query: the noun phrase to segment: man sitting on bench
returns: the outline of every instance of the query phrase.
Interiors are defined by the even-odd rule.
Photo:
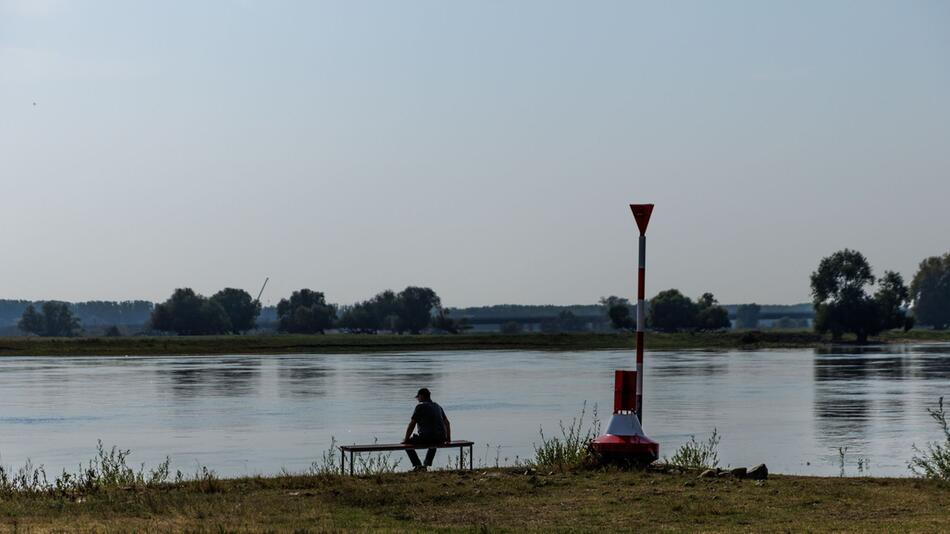
[[[430,392],[426,387],[418,390],[416,398],[418,402],[416,406],[402,443],[415,445],[440,444],[451,441],[451,431],[450,424],[442,408],[436,403],[432,401]],[[425,459],[425,465],[421,464],[418,456],[415,450],[410,449],[406,451],[413,466],[413,471],[424,471],[431,466],[437,449],[429,447]],[[413,430],[418,426],[418,434],[413,435]]]

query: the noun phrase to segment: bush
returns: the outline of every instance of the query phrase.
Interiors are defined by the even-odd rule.
[[[584,431],[584,420],[586,413],[586,401],[579,417],[573,418],[570,425],[565,427],[563,422],[559,422],[561,436],[548,438],[544,435],[543,428],[538,429],[541,441],[540,445],[534,444],[535,457],[532,463],[538,467],[565,469],[580,467],[590,459],[591,451],[591,443],[600,433],[600,422],[597,415],[597,406],[595,405],[593,411],[593,419],[590,426]]]
[[[934,442],[928,444],[926,450],[922,450],[913,444],[915,454],[908,466],[914,473],[925,478],[950,481],[950,427],[944,407],[944,399],[940,396],[937,409],[929,408],[928,413],[941,428],[944,435],[944,443]]]
[[[97,448],[97,456],[84,467],[80,463],[80,470],[77,474],[65,472],[50,482],[42,465],[34,467],[29,459],[25,465],[12,474],[0,465],[0,495],[7,495],[19,493],[57,495],[70,497],[116,489],[125,489],[137,487],[151,487],[168,482],[170,474],[170,459],[168,458],[154,469],[146,472],[144,464],[137,469],[128,465],[129,450],[120,449],[114,446],[107,450],[99,440]],[[175,481],[182,481],[182,476],[179,472]]]
[[[683,444],[672,457],[664,459],[665,463],[672,466],[693,469],[712,469],[718,467],[718,447],[720,440],[720,436],[715,428],[709,439],[704,442],[697,442],[695,436],[691,435],[689,441]]]

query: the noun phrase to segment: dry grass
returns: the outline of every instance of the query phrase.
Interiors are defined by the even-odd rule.
[[[194,482],[149,489],[103,492],[76,499],[39,496],[7,496],[0,503],[0,528],[30,532],[67,531],[93,532],[166,531],[314,532],[332,530],[359,531],[496,531],[582,531],[627,530],[642,524],[659,531],[889,531],[950,531],[950,486],[938,482],[910,479],[775,477],[763,483],[730,479],[697,479],[694,473],[587,471],[545,474],[507,468],[468,472],[441,472],[348,478],[333,476],[294,476],[225,480],[213,493]]]

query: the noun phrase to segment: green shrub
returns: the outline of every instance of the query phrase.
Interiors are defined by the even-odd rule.
[[[563,421],[559,422],[561,436],[546,437],[543,428],[539,428],[540,444],[533,444],[535,455],[533,462],[528,462],[538,467],[565,469],[573,468],[581,466],[590,458],[591,452],[590,444],[600,432],[600,422],[597,415],[597,406],[595,405],[593,411],[593,420],[588,428],[584,430],[584,420],[586,413],[586,401],[579,417],[573,418],[569,426],[565,427]]]
[[[913,444],[915,455],[907,466],[916,474],[925,478],[944,480],[950,480],[950,427],[944,407],[944,398],[940,396],[937,409],[928,408],[928,413],[940,427],[944,435],[944,443],[932,442],[928,444],[926,450],[922,450]]]
[[[718,457],[718,447],[720,440],[720,436],[715,428],[706,442],[698,442],[692,434],[689,440],[681,446],[672,457],[663,459],[667,465],[691,469],[710,469],[718,467],[719,462]]]

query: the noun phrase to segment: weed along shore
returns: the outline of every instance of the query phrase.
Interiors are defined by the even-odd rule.
[[[349,476],[331,475],[282,476],[217,480],[212,478],[147,486],[128,485],[83,493],[6,493],[0,497],[0,525],[12,531],[71,531],[93,532],[170,531],[313,532],[335,530],[411,532],[492,530],[511,531],[629,531],[632,525],[650,525],[652,530],[726,532],[801,531],[944,531],[950,531],[950,487],[943,483],[918,479],[775,477],[762,481],[699,477],[693,472],[591,470],[550,471],[521,468]]]
[[[381,335],[359,334],[297,335],[79,337],[66,338],[0,337],[0,356],[81,356],[170,355],[272,354],[307,353],[358,353],[459,350],[550,350],[557,351],[630,349],[635,341],[632,333],[486,334],[448,335]],[[650,333],[647,350],[706,349],[808,348],[829,345],[830,339],[808,331],[731,331],[700,333]],[[915,330],[908,332],[892,332],[872,341],[885,342],[929,342],[950,341],[950,331],[943,332]]]

